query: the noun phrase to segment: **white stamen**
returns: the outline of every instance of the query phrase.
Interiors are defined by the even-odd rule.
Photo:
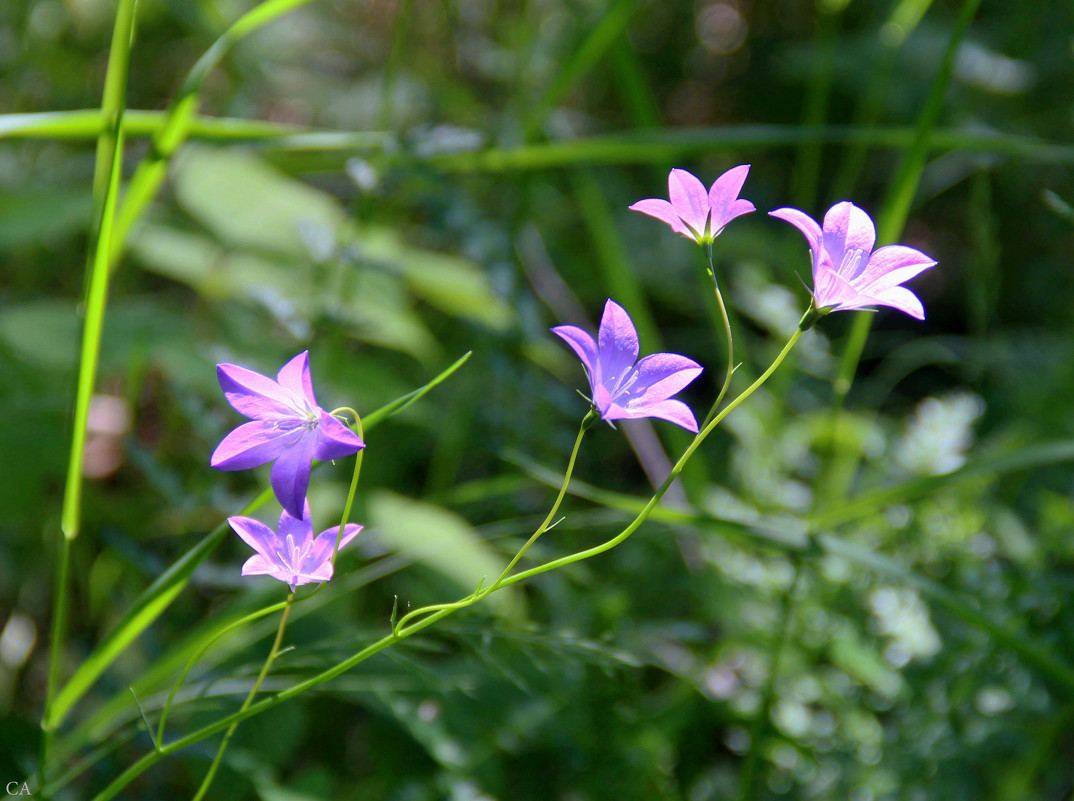
[[[853,248],[845,252],[841,265],[837,271],[839,275],[849,281],[851,281],[858,276],[859,268],[863,255],[863,249]]]

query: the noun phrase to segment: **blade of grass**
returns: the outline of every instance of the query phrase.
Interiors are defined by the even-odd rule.
[[[980,5],[980,0],[965,0],[947,45],[940,67],[932,84],[915,128],[913,139],[898,168],[877,224],[877,245],[892,244],[900,235],[905,225],[931,146],[935,128],[942,110],[958,49]],[[835,383],[836,405],[840,406],[850,388],[875,315],[858,311],[855,315]]]
[[[612,66],[615,72],[614,86],[619,92],[625,106],[629,111],[629,117],[634,128],[657,128],[662,124],[663,118],[660,106],[649,83],[647,74],[638,59],[637,55],[624,38],[618,38],[612,49]]]
[[[806,128],[822,126],[827,118],[832,86],[832,71],[841,17],[845,3],[833,9],[827,8],[825,3],[818,3],[819,21],[812,50],[817,54],[811,59],[812,68],[805,90],[801,121],[801,125]],[[821,170],[823,142],[805,142],[799,146],[792,179],[791,193],[794,207],[811,209],[815,202]]]
[[[178,93],[168,106],[163,123],[154,135],[151,149],[139,164],[131,179],[118,212],[110,259],[112,266],[118,261],[130,229],[156,195],[164,181],[171,158],[188,137],[193,123],[202,85],[206,77],[234,44],[251,33],[312,0],[266,0],[233,23],[199,59],[188,74]]]
[[[827,126],[809,129],[798,126],[768,125],[744,125],[715,128],[669,128],[613,134],[473,152],[462,152],[428,157],[425,162],[443,170],[455,172],[534,170],[565,166],[612,164],[660,164],[690,156],[723,151],[747,151],[758,148],[787,147],[809,142],[844,144],[863,142],[875,147],[903,150],[915,140],[915,129],[907,127],[869,128],[846,126]],[[1035,161],[1066,164],[1074,163],[1074,146],[1014,135],[954,130],[936,131],[927,145],[929,151],[959,149],[975,152],[989,152]],[[275,145],[285,148],[287,144],[284,139]]]
[[[877,245],[891,244],[902,234],[934,137],[934,130],[940,116],[958,48],[976,13],[980,0],[965,0],[949,40],[939,69],[933,81],[915,128],[914,136],[900,163],[877,221]],[[840,441],[837,429],[842,424],[844,403],[853,383],[875,315],[861,311],[855,312],[834,382],[831,415],[834,442]],[[836,505],[845,497],[856,469],[858,454],[850,452],[835,452],[828,455],[817,481],[816,507]]]
[[[369,429],[374,427],[385,419],[401,412],[421,398],[431,390],[448,378],[470,358],[473,351],[469,351],[451,365],[423,386],[387,404],[362,418],[365,429]]]
[[[614,44],[620,40],[626,27],[638,6],[638,0],[611,0],[608,8],[603,9],[598,22],[566,61],[546,88],[540,100],[533,105],[525,120],[524,127],[525,140],[530,140],[540,132],[553,108],[574,85],[587,74]]]
[[[868,85],[856,107],[853,122],[855,126],[873,126],[879,117],[902,47],[934,0],[897,0],[889,20],[880,30],[878,35],[881,49],[870,74]],[[864,143],[857,143],[845,149],[833,187],[833,198],[850,197],[857,182],[864,164],[867,147]]]
[[[993,478],[1013,472],[1074,461],[1074,439],[1027,447],[1005,456],[972,462],[957,470],[943,475],[925,477],[886,488],[862,494],[832,509],[818,513],[811,521],[816,529],[827,529],[860,519],[888,507],[923,497],[940,489],[980,478]]]
[[[443,154],[422,158],[403,154],[397,158],[432,164],[445,171],[460,172],[525,170],[584,164],[667,164],[683,158],[715,152],[793,147],[810,142],[903,150],[913,141],[914,129],[905,126],[879,127],[870,125],[828,126],[812,129],[779,125],[751,125],[714,128],[661,128],[466,153]],[[190,120],[186,138],[207,141],[264,141],[270,157],[299,171],[338,170],[352,154],[393,146],[394,138],[382,132],[328,131],[254,120],[194,115]],[[1074,164],[1074,146],[1021,135],[991,132],[936,129],[929,143],[929,152],[951,150],[1002,155],[1035,163]],[[66,140],[96,139],[105,125],[100,109],[74,111],[0,115],[0,138],[36,138]],[[124,115],[126,138],[156,136],[168,118],[164,112],[129,109]]]
[[[97,137],[108,128],[107,114],[100,109],[10,114],[0,114],[0,138],[92,139]],[[211,141],[240,141],[298,135],[312,130],[301,126],[256,120],[197,115],[190,121],[189,137]],[[167,117],[164,111],[126,110],[124,116],[125,135],[128,139],[152,137],[161,129]]]
[[[84,456],[90,404],[96,380],[109,280],[108,257],[121,176],[124,137],[123,121],[130,47],[135,17],[135,0],[122,0],[117,7],[101,113],[110,123],[99,138],[94,187],[99,216],[93,254],[86,277],[85,310],[71,446],[61,513],[62,540],[52,614],[46,695],[41,725],[42,731],[38,772],[38,786],[43,785],[54,727],[53,723],[66,633],[71,547],[80,530]]]

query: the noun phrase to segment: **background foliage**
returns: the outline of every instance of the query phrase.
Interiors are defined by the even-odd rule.
[[[420,385],[470,349],[468,364],[424,400],[371,432],[355,517],[367,526],[330,589],[297,610],[268,690],[317,672],[386,633],[391,606],[452,600],[500,567],[547,510],[584,407],[577,361],[547,330],[559,322],[592,325],[609,295],[632,311],[646,349],[683,351],[709,368],[684,399],[703,412],[719,384],[723,348],[697,248],[625,206],[663,193],[670,166],[688,167],[707,182],[735,163],[753,164],[744,194],[760,208],[717,239],[716,258],[736,322],[739,390],[768,363],[805,308],[806,253],[799,234],[762,212],[794,204],[815,216],[841,198],[878,213],[910,141],[962,9],[921,0],[648,2],[644,0],[321,1],[300,9],[237,44],[203,87],[204,114],[270,122],[268,138],[201,126],[171,164],[166,188],[133,233],[112,285],[89,460],[100,472],[86,488],[84,535],[75,542],[68,676],[162,570],[265,484],[208,469],[208,453],[237,420],[218,392],[213,364],[231,360],[267,372],[308,346],[321,404],[371,410]],[[1063,799],[1074,788],[1074,551],[1072,286],[1071,9],[1067,4],[983,4],[960,45],[903,236],[940,262],[913,284],[930,314],[923,325],[889,311],[877,315],[853,386],[834,382],[852,318],[835,314],[809,333],[786,368],[709,439],[668,506],[619,549],[496,596],[240,728],[213,790],[220,797],[274,799],[670,798]],[[34,771],[89,225],[95,124],[51,136],[15,114],[99,107],[114,6],[104,0],[10,0],[0,6],[0,323],[0,714],[1,781]],[[59,796],[86,799],[152,747],[127,686],[135,686],[150,719],[202,632],[283,596],[275,582],[239,580],[245,547],[230,535],[162,617],[114,663],[75,708],[58,741],[69,758],[102,744],[102,757]],[[534,555],[548,558],[614,535],[686,437],[660,423],[595,429],[579,457],[579,491]],[[162,110],[193,63],[249,4],[240,0],[141,0],[131,58],[129,107]],[[264,657],[275,623],[264,619],[224,641],[199,664],[169,731],[188,731],[238,707]],[[192,795],[216,747],[209,739],[152,768],[125,797],[168,798]],[[323,529],[342,505],[347,477],[341,468],[319,474],[311,502]],[[148,150],[144,130],[129,143],[128,169]]]

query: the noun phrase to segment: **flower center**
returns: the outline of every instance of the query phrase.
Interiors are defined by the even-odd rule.
[[[630,395],[630,389],[637,381],[638,377],[638,373],[635,369],[630,369],[620,377],[619,376],[618,381],[613,377],[611,384],[612,388],[608,390],[612,398],[613,402],[617,402],[619,398]]]
[[[857,278],[861,271],[862,267],[861,263],[863,258],[864,251],[859,248],[852,248],[845,251],[842,262],[837,271],[839,275],[849,281]]]
[[[301,549],[294,541],[293,535],[289,534],[286,537],[285,553],[281,554],[282,560],[291,572],[291,578],[289,582],[293,588],[297,582],[299,572],[300,572],[304,556]]]

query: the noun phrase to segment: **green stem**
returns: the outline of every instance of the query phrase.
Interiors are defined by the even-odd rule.
[[[584,435],[589,428],[599,419],[599,414],[595,409],[591,409],[583,419],[571,452],[563,481],[557,496],[551,508],[542,522],[485,594],[499,588],[515,566],[529,549],[549,527],[563,500],[567,491]]]
[[[565,496],[571,479],[584,434],[600,418],[595,409],[591,409],[583,419],[579,429],[557,497],[545,518],[493,583],[486,588],[480,587],[468,596],[458,601],[429,605],[413,610],[402,617],[393,627],[393,631],[398,635],[410,621],[427,614],[448,610],[454,611],[472,605],[498,589],[503,585],[511,571],[542,534],[547,531]]]
[[[190,658],[172,688],[164,706],[161,711],[156,740],[157,748],[162,743],[167,717],[175,697],[192,668],[208,650],[217,641],[232,631],[258,619],[288,606],[289,601],[284,601],[263,608],[243,617],[224,627],[207,640]]]
[[[361,448],[356,454],[354,468],[348,494],[342,514],[339,529],[332,553],[331,562],[334,568],[338,552],[340,542],[344,533],[345,527],[349,519],[360,475],[365,449]],[[360,415],[351,407],[339,407],[330,414],[335,415],[340,412],[348,412],[353,416],[355,421],[354,428],[359,438],[364,441],[364,433]]]
[[[703,422],[702,429],[709,424],[717,412],[721,403],[729,389],[734,371],[734,347],[732,331],[729,316],[716,277],[713,256],[713,243],[709,242],[707,248],[708,271],[713,283],[714,291],[725,333],[727,340],[727,365],[725,379],[718,395]]]
[[[272,648],[254,684],[239,711],[240,714],[246,711],[250,706],[279,651],[283,635],[290,612],[294,596],[293,592],[288,594]],[[207,774],[192,801],[200,801],[204,797],[210,786],[226,749],[232,736],[239,725],[240,720],[235,720],[227,730]]]

